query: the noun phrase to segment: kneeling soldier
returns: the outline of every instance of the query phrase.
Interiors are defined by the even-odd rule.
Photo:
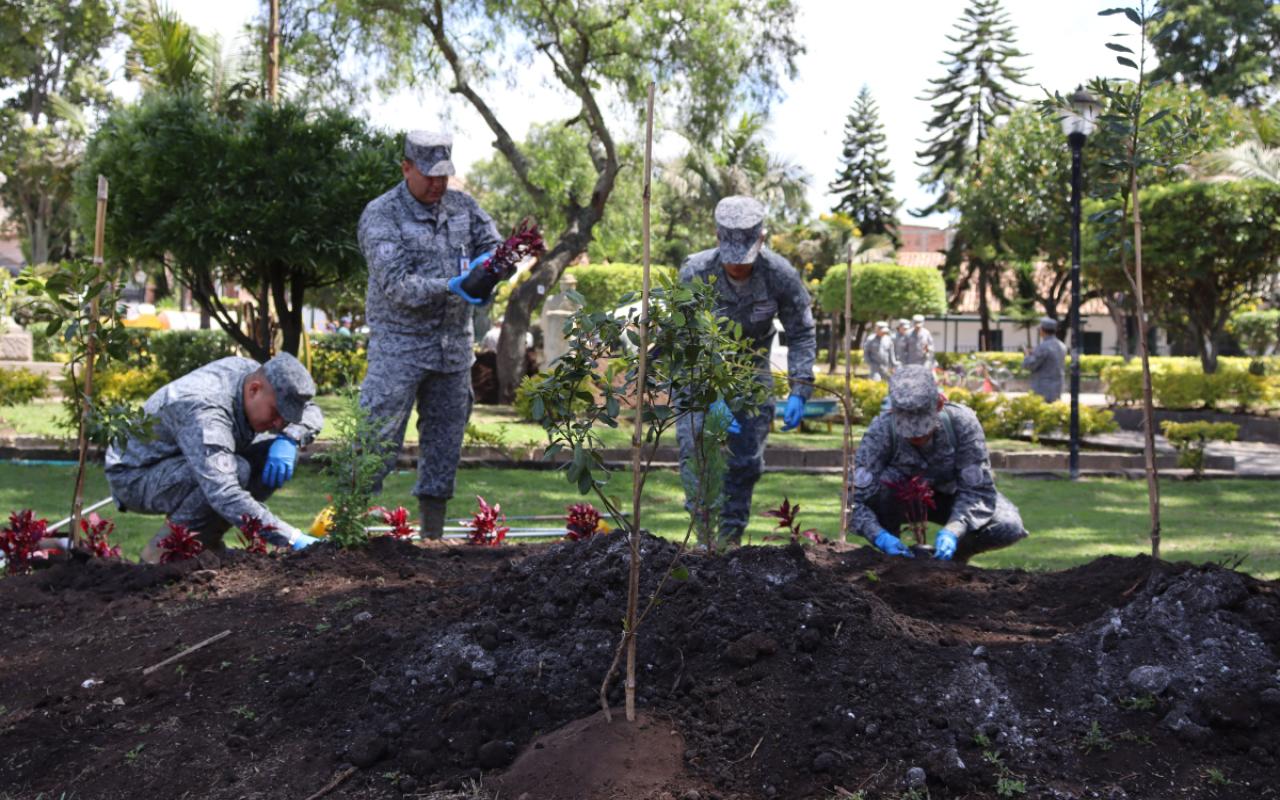
[[[943,525],[935,538],[934,555],[936,559],[966,561],[977,553],[1008,546],[1028,536],[1016,507],[996,489],[981,424],[969,408],[945,402],[928,367],[915,365],[899,368],[890,381],[891,409],[878,415],[868,428],[857,451],[851,498],[853,527],[886,555],[913,557],[896,533],[907,519],[907,512],[890,485],[919,475],[933,488],[935,507],[927,510],[929,521]]]
[[[316,540],[274,516],[262,502],[292,477],[298,448],[309,444],[323,427],[322,411],[311,401],[317,388],[304,366],[291,355],[281,353],[263,365],[247,358],[231,357],[212,362],[157,390],[142,408],[151,425],[149,439],[127,441],[123,447],[111,446],[105,455],[106,476],[117,505],[123,510],[167,515],[168,521],[188,527],[207,548],[221,548],[224,533],[247,516],[275,529],[264,535],[270,543],[301,550]],[[142,551],[143,561],[154,563],[160,559],[159,543],[168,533],[167,524]],[[259,439],[260,433],[275,432],[275,437]]]

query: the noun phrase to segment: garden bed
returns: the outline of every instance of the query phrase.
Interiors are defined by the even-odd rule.
[[[1261,442],[1272,444],[1280,442],[1280,417],[1230,413],[1207,410],[1170,410],[1157,408],[1154,413],[1157,425],[1166,420],[1177,422],[1207,421],[1216,423],[1221,422],[1230,422],[1239,426],[1237,441]],[[1143,418],[1142,408],[1113,406],[1111,410],[1118,425],[1124,430],[1142,430]]]
[[[648,726],[602,738],[595,693],[617,638],[625,585],[625,541],[606,536],[584,543],[496,550],[378,540],[365,552],[340,552],[329,546],[282,558],[241,554],[153,568],[90,561],[0,582],[0,623],[6,633],[0,701],[0,785],[14,797],[306,798],[353,765],[357,767],[329,798],[438,797],[428,790],[458,790],[482,775],[491,787],[518,754],[525,753],[501,797],[611,797],[830,798],[836,785],[871,799],[909,797],[908,772],[919,766],[931,798],[1005,796],[1040,798],[1257,798],[1273,781],[1280,755],[1280,586],[1225,569],[1107,558],[1058,574],[986,570],[924,561],[890,561],[863,547],[745,548],[719,558],[690,557],[688,581],[670,583],[640,638],[639,696]],[[225,629],[232,635],[149,676],[140,670]],[[675,545],[646,538],[646,592]],[[633,773],[613,767],[630,747],[631,763],[651,765]]]

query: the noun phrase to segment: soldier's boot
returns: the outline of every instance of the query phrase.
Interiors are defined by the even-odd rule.
[[[437,540],[442,539],[447,505],[447,500],[443,498],[424,496],[419,498],[419,508],[421,523],[421,534],[424,539]]]
[[[203,545],[204,551],[211,551],[219,554],[223,553],[226,549],[224,538],[226,530],[217,531],[197,532],[194,537]]]
[[[160,531],[145,545],[141,553],[140,558],[141,562],[147,564],[158,564],[163,553],[160,547],[160,543],[165,537],[169,535],[170,531],[167,523],[161,525]]]

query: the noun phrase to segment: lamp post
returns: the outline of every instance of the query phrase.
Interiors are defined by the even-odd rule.
[[[1079,422],[1080,366],[1082,347],[1081,323],[1080,318],[1081,284],[1080,245],[1081,223],[1082,150],[1087,138],[1092,132],[1101,109],[1101,103],[1080,86],[1069,98],[1070,108],[1064,109],[1061,123],[1072,154],[1071,189],[1072,228],[1071,233],[1071,303],[1070,316],[1072,361],[1070,391],[1070,433],[1069,473],[1072,480],[1077,480],[1079,476],[1080,429]]]

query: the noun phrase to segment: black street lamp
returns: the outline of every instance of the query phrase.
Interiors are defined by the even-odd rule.
[[[1093,130],[1102,106],[1089,92],[1078,86],[1076,91],[1069,97],[1070,109],[1064,109],[1061,123],[1072,154],[1071,195],[1072,222],[1071,241],[1072,260],[1071,271],[1071,307],[1070,314],[1072,362],[1070,390],[1071,399],[1069,472],[1071,480],[1077,480],[1079,476],[1080,429],[1079,424],[1080,368],[1082,341],[1080,316],[1081,294],[1080,238],[1081,224],[1082,148]]]

